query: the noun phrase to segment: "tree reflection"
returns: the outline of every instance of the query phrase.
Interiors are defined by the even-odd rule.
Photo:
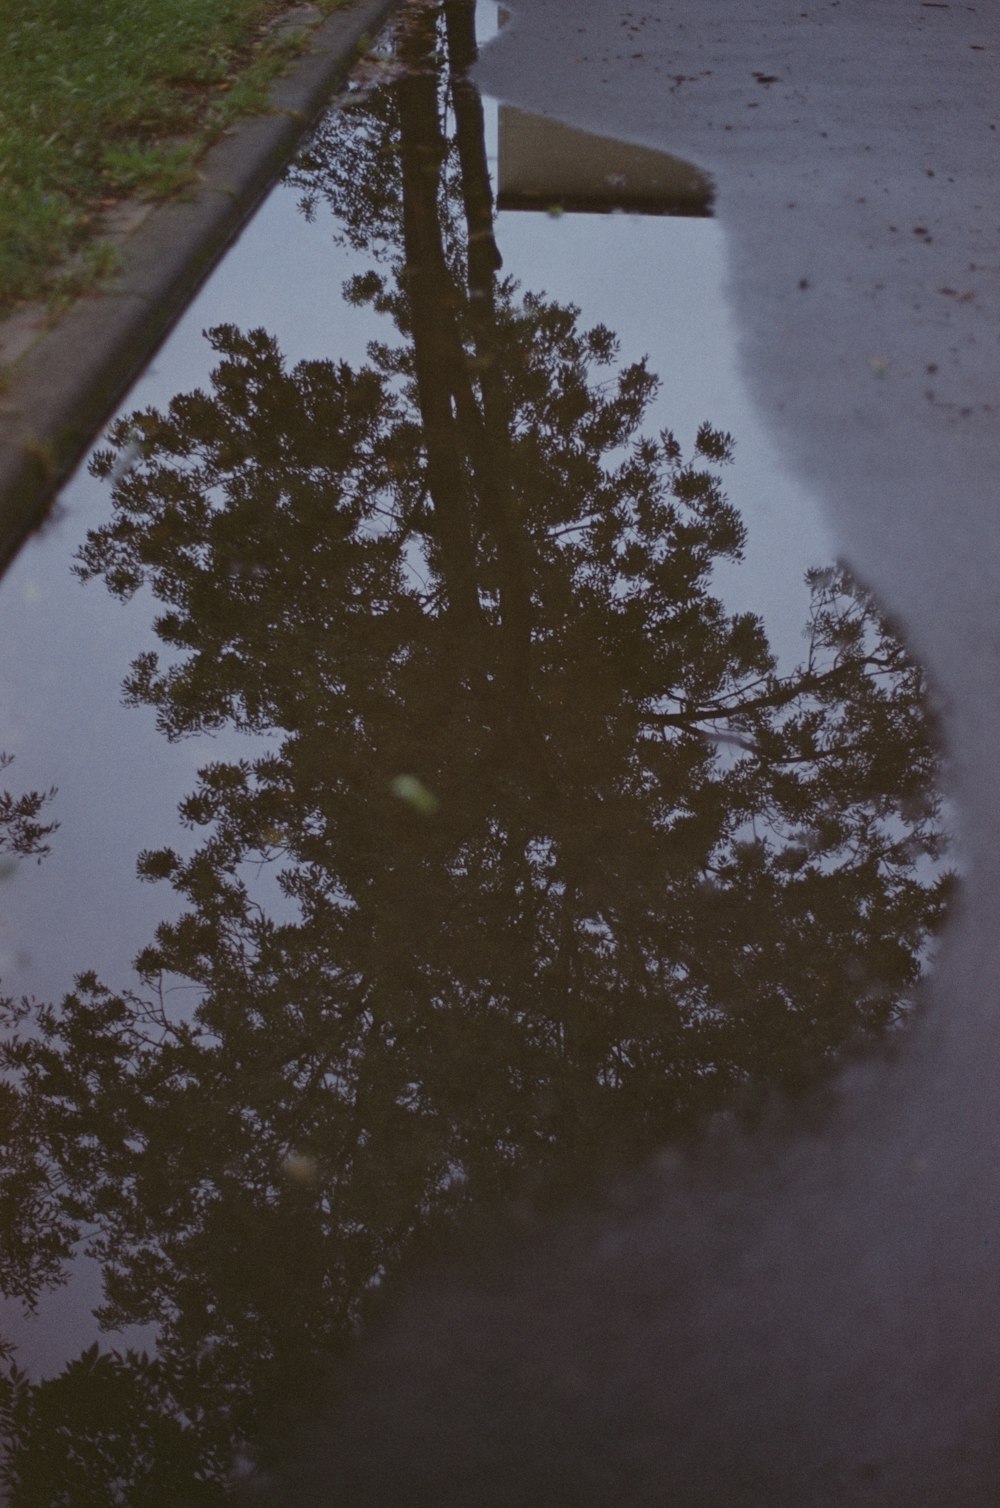
[[[153,708],[166,737],[231,727],[267,737],[265,753],[206,766],[180,814],[200,839],[188,858],[169,848],[140,855],[142,877],[169,882],[187,905],[136,960],[141,986],[118,994],[85,973],[67,1001],[32,1011],[32,1031],[9,1040],[38,1168],[49,1170],[46,1236],[59,1254],[83,1238],[104,1268],[106,1325],[155,1324],[160,1358],[92,1352],[41,1386],[14,1372],[0,1395],[12,1502],[218,1502],[232,1442],[259,1440],[260,1420],[307,1393],[322,1362],[351,1336],[371,1289],[399,1267],[418,1232],[464,1208],[636,1154],[756,1088],[798,1089],[859,1038],[880,1036],[905,1013],[945,900],[933,750],[921,676],[863,591],[842,571],[813,571],[803,664],[780,675],[758,618],[729,612],[712,590],[712,562],[739,555],[745,531],[718,480],[734,442],[705,423],[687,460],[674,436],[642,427],[658,382],[642,362],[619,368],[614,334],[499,275],[479,98],[463,74],[474,47],[468,3],[409,10],[397,38],[402,77],[328,123],[297,171],[303,190],[330,198],[353,245],[374,259],[347,294],[386,313],[397,332],[356,369],[335,360],[288,365],[266,332],[216,328],[211,386],[123,420],[93,468],[112,483],[113,517],[82,548],[79,571],[122,597],[151,588],[163,652],[138,655],[125,687],[129,701]],[[172,978],[197,986],[197,1008],[178,1018],[163,1003]],[[139,436],[144,456],[124,475],[115,461]]]

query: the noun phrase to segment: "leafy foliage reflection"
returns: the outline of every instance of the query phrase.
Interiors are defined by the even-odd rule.
[[[13,1373],[0,1396],[12,1503],[55,1502],[221,1502],[232,1442],[259,1440],[260,1420],[307,1393],[325,1358],[348,1340],[367,1299],[428,1225],[578,1164],[592,1170],[680,1132],[752,1087],[798,1089],[858,1038],[880,1036],[905,1014],[945,901],[933,752],[922,678],[865,593],[842,570],[813,571],[802,665],[781,675],[757,617],[730,613],[712,589],[713,562],[740,554],[745,528],[721,487],[734,441],[706,422],[686,459],[675,436],[643,427],[658,381],[643,361],[620,367],[614,333],[499,275],[479,100],[463,73],[473,49],[469,5],[414,8],[399,33],[400,80],[329,120],[297,171],[306,198],[330,200],[353,247],[372,261],[346,293],[384,313],[395,332],[358,369],[332,359],[288,364],[267,332],[215,328],[212,386],[121,422],[93,469],[112,484],[113,516],[81,550],[79,571],[123,598],[150,589],[162,651],[136,657],[125,689],[170,738],[231,727],[267,740],[253,757],[208,764],[180,814],[199,839],[187,857],[170,847],[140,855],[141,876],[171,884],[186,906],[138,958],[139,986],[116,994],[88,973],[59,1007],[12,1006],[5,1060],[21,1086],[10,1148],[51,1180],[30,1221],[53,1261],[83,1238],[105,1271],[105,1325],[155,1324],[160,1358],[90,1353],[48,1384]],[[164,1007],[175,980],[196,986],[197,1006],[181,1018]],[[143,459],[127,473],[116,462],[139,438]],[[12,1263],[7,1290],[38,1296]]]

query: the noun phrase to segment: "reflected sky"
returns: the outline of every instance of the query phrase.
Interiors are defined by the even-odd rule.
[[[68,987],[84,955],[109,976],[127,967],[158,914],[159,898],[121,882],[132,855],[168,826],[207,749],[195,742],[167,747],[141,713],[120,707],[120,682],[136,645],[150,643],[149,612],[82,591],[70,574],[70,560],[84,535],[107,511],[107,490],[82,468],[62,494],[54,520],[40,537],[29,541],[8,571],[0,591],[0,681],[7,748],[28,785],[60,787],[58,862],[19,870],[0,928],[0,950],[8,989],[51,996]],[[715,562],[716,578],[728,604],[766,615],[770,644],[790,669],[802,652],[806,569],[834,557],[833,541],[817,507],[784,470],[741,379],[734,329],[726,302],[723,236],[715,220],[607,215],[506,214],[496,224],[507,270],[527,286],[579,304],[587,321],[606,323],[620,338],[623,359],[647,356],[662,385],[650,407],[649,420],[689,440],[709,416],[737,438],[738,464],[727,473],[725,490],[748,524],[742,563]],[[267,327],[290,361],[336,353],[357,363],[382,322],[330,295],[357,268],[357,257],[332,242],[333,216],[320,204],[310,224],[297,211],[299,190],[279,184],[131,392],[122,412],[168,402],[175,393],[206,383],[213,359],[203,331],[221,323]],[[62,917],[58,940],[44,928],[45,948],[35,943],[35,919],[49,913]],[[67,731],[92,725],[100,707],[101,738],[78,739]],[[108,772],[113,772],[114,801],[108,802]]]
[[[43,1470],[144,1471],[215,1503],[237,1442],[261,1445],[262,1421],[347,1345],[369,1299],[430,1229],[511,1197],[549,1197],[763,1093],[797,1092],[857,1044],[905,1021],[947,899],[934,747],[922,676],[862,588],[830,560],[829,543],[754,428],[726,313],[719,234],[711,219],[491,212],[491,129],[462,70],[472,48],[467,7],[416,10],[397,40],[397,61],[326,123],[163,349],[44,536],[27,547],[3,583],[2,678],[9,791],[59,789],[33,816],[60,824],[41,863],[28,851],[4,879],[4,988],[41,1004],[7,1009],[25,1094],[7,1100],[6,1288],[41,1304],[67,1250],[86,1238],[105,1278],[104,1324],[160,1335],[160,1359],[84,1357],[47,1391],[11,1384],[0,1404],[17,1439],[14,1502],[30,1502]],[[89,1339],[93,1267],[60,1301],[59,1346]],[[94,1457],[52,1467],[53,1420],[69,1406]],[[36,1339],[11,1320],[31,1369],[57,1364],[51,1331]]]

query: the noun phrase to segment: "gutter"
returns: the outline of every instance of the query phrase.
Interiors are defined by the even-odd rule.
[[[26,536],[42,523],[55,496],[205,280],[266,195],[364,47],[397,8],[401,0],[356,0],[315,27],[306,51],[272,88],[269,113],[237,122],[201,159],[198,186],[185,198],[165,204],[131,203],[120,207],[105,236],[119,248],[120,269],[103,289],[80,298],[52,328],[44,306],[20,310],[0,328],[0,570],[7,565]]]

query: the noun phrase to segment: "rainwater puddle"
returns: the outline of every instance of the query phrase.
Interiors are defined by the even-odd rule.
[[[7,845],[0,947],[13,1029],[4,1217],[8,1333],[29,1376],[0,1391],[15,1502],[57,1500],[58,1490],[137,1502],[149,1483],[208,1504],[276,1411],[304,1398],[422,1232],[479,1205],[551,1195],[767,1091],[798,1092],[839,1054],[904,1022],[946,899],[937,768],[922,676],[860,587],[839,567],[820,520],[783,473],[743,388],[724,292],[724,247],[693,169],[628,157],[559,197],[581,149],[542,122],[498,116],[461,74],[473,41],[425,7],[395,43],[403,68],[376,57],[191,307],[44,535],[23,550],[0,591]],[[67,1288],[52,1287],[71,1254],[85,1254]]]

